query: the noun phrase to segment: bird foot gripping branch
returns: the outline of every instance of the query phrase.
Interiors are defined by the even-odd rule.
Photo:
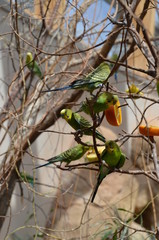
[[[91,123],[86,119],[79,114],[74,112],[73,113],[71,109],[63,109],[61,112],[61,114],[62,118],[66,120],[66,121],[71,127],[77,131],[80,130],[86,135],[92,136],[93,135],[93,131]],[[106,139],[105,138],[99,131],[95,130],[95,137],[105,143]]]

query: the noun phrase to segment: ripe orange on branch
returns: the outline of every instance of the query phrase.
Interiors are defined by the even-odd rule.
[[[155,126],[151,126],[141,125],[139,127],[139,131],[142,135],[147,136],[159,136],[159,127]]]
[[[108,123],[114,126],[120,126],[122,122],[122,113],[119,100],[118,100],[116,104],[115,105],[111,105],[108,109],[105,110],[106,121],[107,119]]]

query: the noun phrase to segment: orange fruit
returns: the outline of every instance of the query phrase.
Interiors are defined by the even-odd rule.
[[[149,136],[159,136],[159,127],[155,126],[151,126],[141,125],[139,127],[139,131],[142,135]]]
[[[114,126],[118,126],[121,125],[122,121],[122,113],[119,100],[118,100],[116,104],[115,105],[111,105],[108,109],[105,110],[105,115],[108,122],[110,124]]]

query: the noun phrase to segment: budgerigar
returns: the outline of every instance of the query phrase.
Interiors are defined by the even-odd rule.
[[[136,85],[132,83],[129,87],[130,88],[125,91],[128,93],[137,94],[141,96],[144,94],[140,91],[140,90]],[[134,98],[138,98],[136,95]]]
[[[71,109],[63,109],[62,111],[61,109],[61,114],[62,118],[64,118],[71,127],[76,130],[81,130],[85,135],[89,135],[91,136],[93,135],[93,131],[91,123],[86,119],[79,114],[74,112],[73,113]],[[105,143],[106,139],[105,138],[101,133],[96,130],[95,133],[95,137]]]
[[[50,90],[43,91],[43,92],[58,91],[62,91],[68,89],[76,89],[88,91],[91,93],[96,89],[100,87],[107,79],[110,73],[110,69],[107,63],[105,62],[103,62],[94,70],[90,73],[84,78],[82,79],[78,79],[72,82],[70,85],[59,88],[55,88]]]
[[[118,96],[108,92],[103,92],[105,93],[101,93],[97,98],[98,99],[96,99],[92,97],[91,99],[87,99],[89,100],[83,102],[81,107],[78,112],[82,112],[81,111],[85,112],[85,113],[90,115],[91,111],[91,107],[94,113],[98,113],[104,111],[110,107],[111,105],[115,105],[118,100]]]
[[[102,153],[101,158],[102,162],[100,167],[99,169],[99,173],[96,186],[92,197],[91,202],[93,202],[96,195],[98,189],[100,185],[103,180],[108,174],[112,173],[115,168],[119,169],[120,168],[124,165],[126,157],[125,156],[122,152],[120,148],[117,143],[111,140],[109,141],[107,141],[105,145],[105,148]],[[106,165],[107,163],[107,167]]]
[[[79,144],[74,147],[67,150],[58,155],[47,160],[47,163],[44,164],[36,167],[36,169],[39,168],[50,165],[51,164],[57,162],[66,162],[68,164],[71,162],[79,159],[82,158],[83,155],[88,151],[90,147],[86,145]]]
[[[34,75],[37,75],[41,80],[43,77],[43,76],[39,66],[38,63],[34,60],[31,52],[28,52],[26,56],[26,61],[25,61],[28,68]]]

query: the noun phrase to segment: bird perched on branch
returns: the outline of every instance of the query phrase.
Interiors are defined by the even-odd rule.
[[[102,85],[107,79],[110,73],[110,69],[107,63],[103,62],[94,70],[90,73],[83,79],[78,79],[72,82],[70,85],[59,88],[56,88],[44,91],[43,92],[57,91],[61,91],[69,89],[76,89],[88,91],[91,93],[96,89],[102,86]]]
[[[63,163],[61,162],[66,162],[67,164],[67,165],[71,162],[79,159],[88,151],[90,147],[86,145],[79,144],[74,147],[69,149],[58,155],[47,160],[47,163],[44,164],[36,167],[35,169],[41,168],[42,167],[47,166],[53,163],[59,162]]]
[[[137,94],[141,96],[144,94],[140,91],[140,90],[136,85],[132,83],[126,91],[128,93],[133,94]],[[134,98],[138,98],[136,95]]]
[[[37,75],[41,80],[43,77],[43,75],[37,62],[34,60],[31,52],[28,52],[26,56],[26,60],[25,61],[28,68],[34,75]]]
[[[71,109],[62,109],[60,115],[61,113],[62,118],[66,120],[66,121],[71,127],[77,131],[78,130],[82,130],[80,131],[86,135],[92,136],[93,135],[93,131],[91,123],[86,119],[79,114],[74,112],[73,113]],[[105,143],[106,139],[105,138],[101,133],[96,130],[95,133],[95,137]]]
[[[84,112],[87,114],[91,115],[91,107],[94,113],[98,113],[104,111],[110,107],[111,105],[115,105],[116,104],[118,100],[118,96],[108,92],[103,92],[105,93],[101,93],[98,97],[97,95],[97,98],[92,97],[92,98],[87,100],[83,102],[81,108],[77,111],[79,112],[83,111]]]
[[[109,141],[107,141],[105,145],[105,148],[102,153],[101,158],[102,161],[99,169],[99,173],[96,186],[95,187],[91,201],[92,202],[93,202],[99,187],[104,178],[109,174],[112,173],[115,168],[119,169],[120,168],[124,165],[126,157],[125,156],[122,152],[120,148],[117,144],[117,143],[111,140]]]
[[[36,178],[34,179],[34,177],[27,173],[23,171],[19,173],[20,179],[20,180],[24,180],[23,181],[28,183],[32,186],[34,186],[34,180],[37,180]]]

